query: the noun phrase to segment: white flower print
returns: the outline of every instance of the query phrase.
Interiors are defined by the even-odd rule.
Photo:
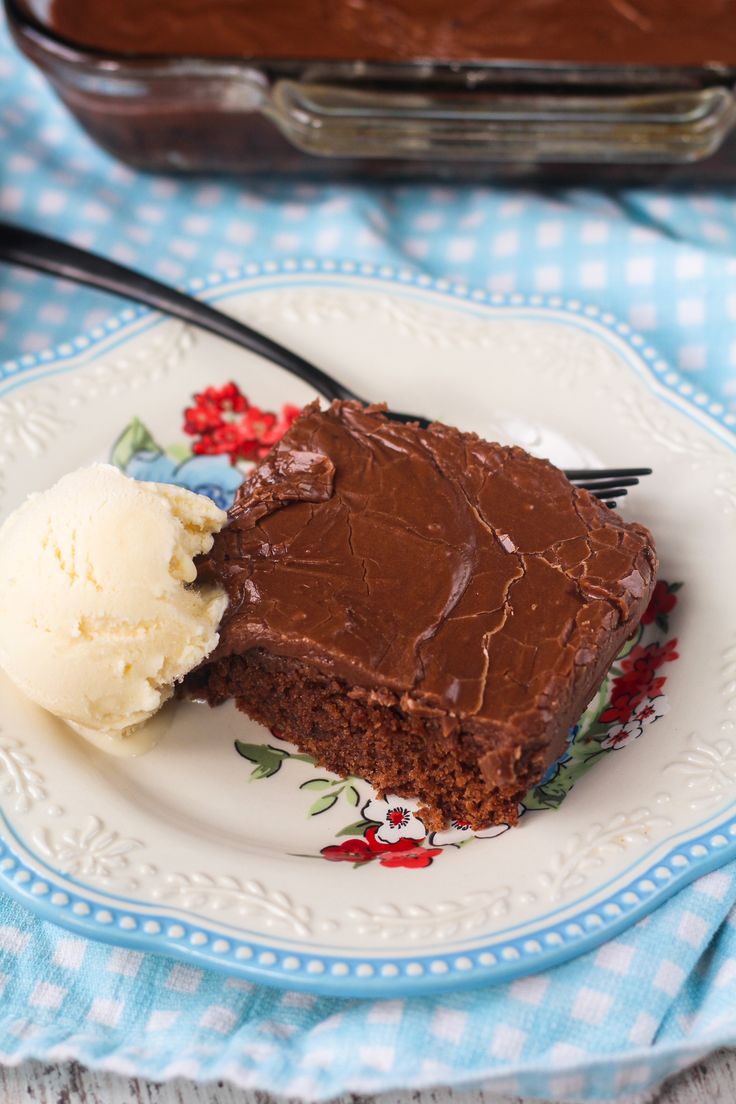
[[[376,839],[383,844],[392,844],[403,838],[414,840],[422,840],[427,834],[423,823],[415,814],[416,802],[406,800],[389,794],[385,800],[370,799],[362,809],[362,814],[365,819],[377,824]]]
[[[670,709],[666,695],[658,695],[644,700],[635,707],[629,719],[625,724],[619,723],[612,725],[606,736],[600,743],[602,749],[618,749],[640,737],[646,727],[664,715]]]
[[[449,846],[457,846],[471,839],[490,839],[498,837],[509,830],[510,825],[504,822],[474,832],[467,821],[453,819],[449,828],[439,832],[435,832],[430,835],[428,842],[430,846],[444,847]],[[525,813],[526,809],[522,802],[518,804],[518,810],[519,818]]]

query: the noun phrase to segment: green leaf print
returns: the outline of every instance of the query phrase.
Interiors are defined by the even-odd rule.
[[[346,826],[334,834],[338,837],[345,836],[362,836],[367,828],[371,826],[373,822],[361,818],[361,819]]]
[[[327,811],[334,806],[338,799],[337,794],[326,794],[316,800],[310,807],[308,811],[308,816],[315,816]]]
[[[616,657],[615,665],[617,668],[620,664],[620,661],[630,654],[633,650],[641,641],[643,634],[644,627],[640,624],[636,631],[630,639],[626,641]],[[607,689],[608,679],[602,686]]]
[[[270,777],[280,770],[283,760],[289,757],[287,752],[282,751],[269,745],[248,744],[240,741],[235,741],[235,748],[240,756],[256,764],[255,769],[250,773],[249,781],[254,781]]]
[[[329,788],[335,784],[331,780],[320,778],[315,779],[309,780],[301,784],[299,788],[303,790],[323,790]]]
[[[578,780],[603,753],[596,742],[593,746],[595,750],[586,756],[579,758],[572,757],[559,764],[553,776],[544,783],[533,788],[524,799],[523,803],[528,810],[557,809]]]
[[[578,722],[578,730],[567,748],[567,757],[557,765],[551,777],[531,789],[522,801],[528,810],[557,809],[575,784],[604,753],[600,746],[600,739],[609,731],[609,726],[600,722],[598,718],[608,701],[610,679],[607,678]]]
[[[126,429],[122,432],[112,448],[110,456],[110,462],[121,470],[125,471],[132,457],[140,451],[161,452],[163,451],[145,425],[137,418],[133,418]]]
[[[344,795],[349,804],[356,808],[360,802],[360,795],[357,789],[353,785],[349,785],[346,789]]]
[[[178,465],[183,463],[192,457],[192,450],[185,443],[177,443],[167,447],[165,451],[167,456]]]
[[[600,740],[608,734],[611,726],[596,720],[584,734],[584,739],[585,743],[577,746],[577,758],[585,760],[598,754]],[[588,750],[586,755],[586,746]]]

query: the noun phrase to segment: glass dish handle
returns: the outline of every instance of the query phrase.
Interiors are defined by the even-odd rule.
[[[280,80],[273,87],[267,112],[295,147],[312,155],[328,157],[447,159],[535,162],[609,161],[679,163],[701,160],[716,151],[736,121],[736,102],[730,89],[723,86],[642,94],[517,93],[464,90],[445,92],[401,91],[352,88],[335,84]]]

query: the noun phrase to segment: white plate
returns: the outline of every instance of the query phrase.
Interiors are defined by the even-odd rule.
[[[688,388],[624,323],[581,304],[487,296],[402,273],[373,275],[328,263],[280,270],[274,265],[209,280],[205,293],[328,369],[362,394],[546,454],[563,466],[651,464],[655,473],[636,488],[623,509],[652,528],[661,554],[662,578],[683,588],[661,593],[661,612],[619,674],[638,681],[641,700],[628,722],[607,713],[547,787],[535,794],[517,829],[470,840],[467,831],[428,838],[411,812],[402,829],[360,779],[343,785],[232,709],[173,704],[155,721],[162,738],[151,754],[131,760],[109,759],[21,698],[4,680],[0,686],[1,885],[45,918],[94,938],[171,954],[275,984],[347,995],[404,994],[492,982],[547,967],[586,950],[640,918],[686,881],[736,856],[736,624],[733,574],[736,495],[733,418]],[[213,338],[135,310],[59,350],[6,365],[0,380],[1,514],[74,467],[104,458],[135,416],[179,464],[186,444],[182,413],[195,391],[234,379],[253,402],[269,410],[311,399],[308,389],[281,371]],[[556,810],[531,808],[555,801],[594,751],[596,761]],[[190,483],[218,481],[227,464],[185,468]],[[584,719],[587,732],[613,688]],[[124,464],[132,448],[130,434],[115,455]]]

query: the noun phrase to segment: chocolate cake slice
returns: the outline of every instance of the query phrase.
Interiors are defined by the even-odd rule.
[[[343,401],[324,411],[311,404],[241,488],[227,524],[200,568],[200,578],[221,581],[230,596],[217,649],[189,681],[188,690],[215,704],[232,697],[246,714],[280,733],[334,772],[365,777],[380,791],[421,798],[426,824],[436,827],[453,817],[476,826],[517,819],[517,803],[562,751],[569,727],[578,719],[624,641],[634,631],[653,590],[657,563],[651,534],[639,524],[625,522],[546,461],[437,423],[425,429],[388,420],[382,408]]]

